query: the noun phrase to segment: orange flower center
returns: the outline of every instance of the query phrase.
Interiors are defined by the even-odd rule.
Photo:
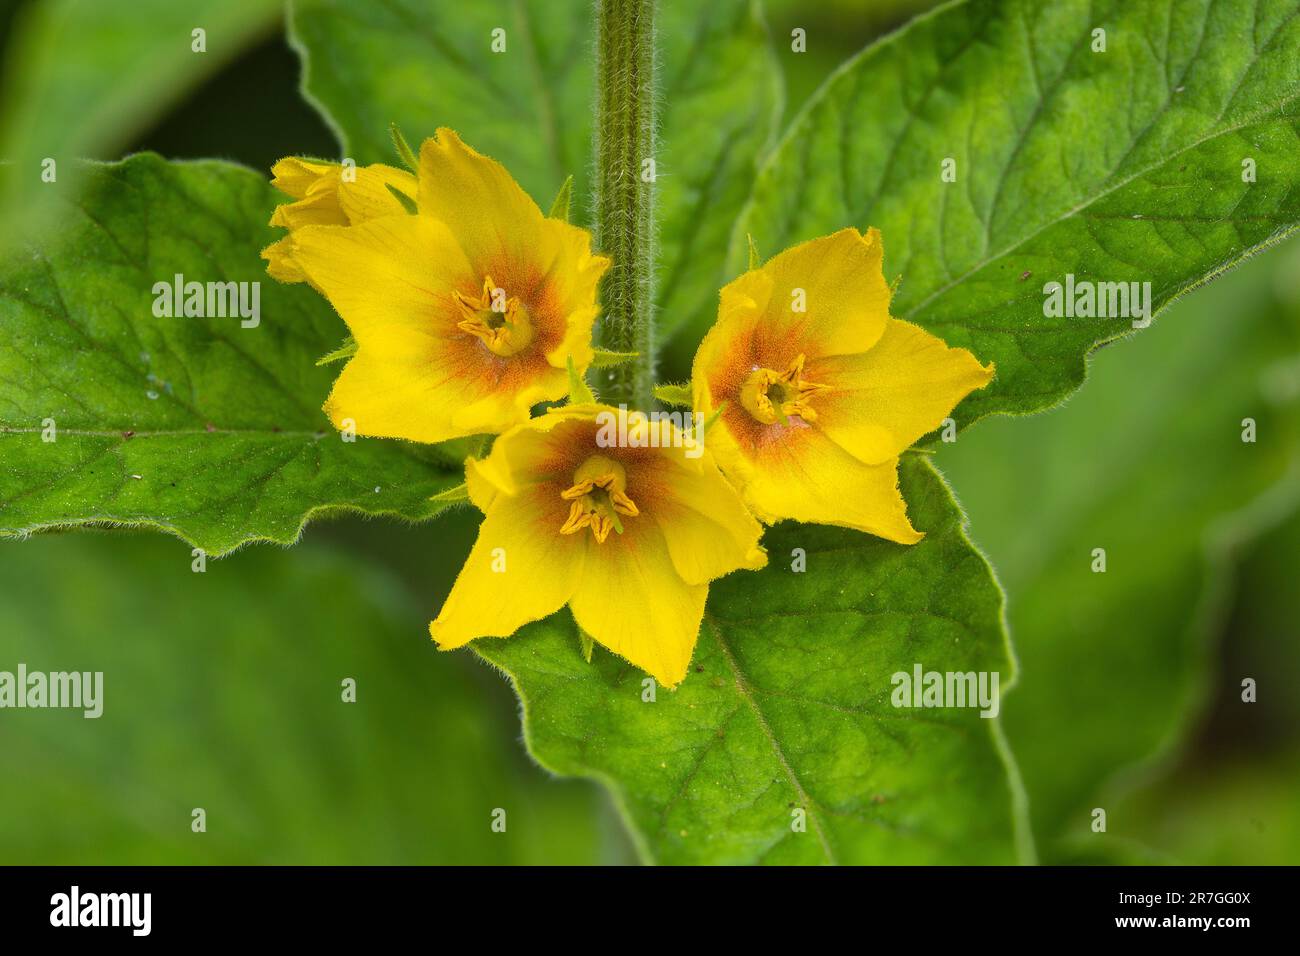
[[[479,299],[473,299],[454,290],[453,295],[463,317],[457,324],[458,328],[480,339],[490,351],[499,356],[508,357],[523,351],[533,340],[534,330],[526,308],[518,297],[507,297],[505,290],[496,286],[491,277],[486,275]]]
[[[627,478],[625,470],[621,464],[603,455],[591,455],[575,472],[572,486],[560,494],[562,498],[571,502],[569,516],[560,529],[561,534],[575,534],[586,528],[590,528],[598,543],[604,543],[612,529],[620,534],[624,531],[619,515],[634,517],[639,516],[639,509],[626,493]]]
[[[797,417],[808,423],[816,420],[817,414],[810,402],[815,393],[829,387],[803,380],[804,354],[799,354],[783,373],[767,368],[754,368],[740,386],[740,403],[753,418],[763,424],[789,424],[789,418]]]

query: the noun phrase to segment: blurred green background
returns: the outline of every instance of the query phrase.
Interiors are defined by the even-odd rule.
[[[126,532],[81,532],[0,543],[0,670],[103,670],[105,716],[91,721],[72,711],[0,712],[0,863],[628,863],[636,858],[608,799],[593,783],[550,779],[524,753],[512,690],[470,653],[438,654],[426,631],[475,532],[474,514],[463,508],[423,528],[356,519],[313,525],[297,548],[251,547],[193,574],[188,546],[176,539]],[[1140,336],[1099,351],[1084,389],[1064,407],[1027,420],[987,420],[936,453],[1009,594],[1008,618],[1022,664],[1021,680],[1004,705],[1007,733],[1025,778],[1041,858],[1065,862],[1300,862],[1300,597],[1294,588],[1300,544],[1297,414],[1300,384],[1300,248],[1294,242],[1265,254],[1177,305]],[[283,154],[336,154],[333,134],[298,93],[298,61],[283,39],[279,3],[143,0],[130,6],[53,0],[0,7],[5,83],[0,108],[0,156],[73,155],[110,159],[145,148],[172,158],[227,157],[263,170]],[[787,118],[844,58],[930,3],[778,1],[766,7],[787,80]],[[211,58],[175,57],[176,34],[201,14],[210,26]],[[0,191],[5,228],[39,214]],[[1240,702],[1241,677],[1259,679],[1259,702]],[[1108,834],[1090,832],[1091,808],[1108,810]],[[1239,421],[1257,418],[1260,440],[1242,444]],[[1108,548],[1108,573],[1090,572],[1091,550]],[[794,27],[808,31],[808,53],[789,51]],[[207,833],[190,832],[193,808],[206,809]],[[341,700],[343,678],[357,680],[356,703]],[[506,832],[490,828],[495,809],[506,810]]]

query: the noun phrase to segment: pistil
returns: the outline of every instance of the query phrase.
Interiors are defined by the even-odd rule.
[[[811,403],[813,396],[829,386],[803,380],[804,355],[800,354],[790,364],[784,372],[758,367],[752,370],[740,387],[740,402],[753,418],[763,424],[789,424],[789,418],[796,417],[805,422],[816,421],[817,414]]]
[[[508,357],[519,353],[532,342],[534,331],[527,310],[518,297],[507,297],[504,290],[496,286],[489,274],[485,278],[480,298],[475,300],[455,290],[453,295],[462,313],[462,320],[456,324],[459,329],[479,338],[491,352],[499,356]]]
[[[560,529],[561,534],[575,534],[589,527],[598,543],[604,543],[611,531],[624,533],[620,516],[637,517],[640,511],[626,492],[627,479],[625,470],[621,464],[603,455],[592,455],[575,472],[572,486],[561,493],[561,497],[571,503],[569,516]]]

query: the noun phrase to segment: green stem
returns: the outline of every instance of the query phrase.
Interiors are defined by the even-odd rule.
[[[655,258],[653,206],[654,195],[653,166],[655,139],[655,63],[654,40],[655,0],[598,0],[595,235],[597,247],[613,261],[602,283],[602,344],[610,350],[639,353],[636,359],[602,372],[600,394],[613,403],[648,410],[653,406],[653,279]]]

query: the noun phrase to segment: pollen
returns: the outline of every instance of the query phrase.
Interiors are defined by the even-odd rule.
[[[827,386],[803,380],[805,354],[799,354],[782,373],[769,368],[754,368],[740,386],[740,403],[753,418],[763,424],[789,424],[789,418],[796,417],[805,422],[816,421],[817,414],[810,401],[817,392],[825,390]]]
[[[491,276],[486,275],[479,298],[475,299],[456,291],[452,293],[463,317],[457,324],[457,328],[480,339],[491,352],[499,356],[508,357],[523,351],[533,340],[534,330],[526,308],[518,297],[507,297],[505,290],[496,286]]]
[[[624,532],[620,516],[635,517],[641,512],[626,492],[627,484],[626,471],[620,463],[602,455],[592,455],[575,472],[572,486],[561,493],[561,497],[571,503],[569,516],[560,529],[561,534],[575,534],[589,527],[598,543],[604,543],[612,530],[620,534]]]

